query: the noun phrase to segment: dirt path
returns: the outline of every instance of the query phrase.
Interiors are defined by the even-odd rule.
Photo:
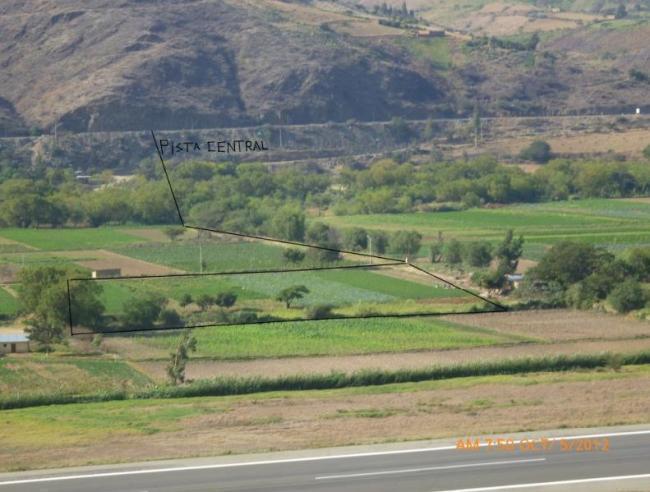
[[[261,359],[250,361],[221,361],[199,360],[190,361],[186,370],[188,379],[203,379],[221,376],[230,377],[251,377],[255,376],[272,377],[310,373],[328,373],[332,371],[352,372],[364,369],[380,369],[389,370],[421,368],[439,364],[471,363],[478,361],[494,361],[502,359],[525,357],[535,357],[607,352],[633,352],[650,349],[650,338],[641,339],[610,341],[583,341],[543,344],[521,344],[512,346],[484,347],[465,349],[360,355],[352,356],[339,356],[303,357],[272,359]],[[154,380],[162,381],[167,378],[166,369],[167,361],[143,361],[131,363]]]

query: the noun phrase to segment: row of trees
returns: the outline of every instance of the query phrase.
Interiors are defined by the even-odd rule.
[[[619,312],[623,313],[644,307],[648,299],[648,295],[642,284],[650,281],[650,248],[635,248],[618,257],[605,249],[588,244],[565,241],[555,245],[544,255],[539,264],[528,272],[527,277],[519,293],[520,296],[548,305],[566,305],[582,309],[587,309],[607,304]]]
[[[576,161],[556,159],[534,173],[527,173],[516,167],[501,165],[494,158],[485,156],[465,162],[400,163],[390,159],[381,159],[367,167],[350,165],[335,174],[313,166],[296,167],[273,170],[262,164],[242,164],[187,161],[172,168],[171,176],[182,211],[188,223],[237,232],[258,233],[299,241],[306,236],[304,209],[312,209],[317,214],[326,208],[341,214],[397,213],[448,207],[475,207],[491,203],[533,202],[566,199],[572,197],[623,197],[650,194],[650,169],[647,164],[598,161]],[[83,225],[119,224],[130,222],[151,224],[178,223],[178,216],[166,182],[156,173],[148,172],[126,183],[95,190],[78,182],[71,173],[59,170],[48,170],[35,179],[13,178],[0,183],[0,226]],[[538,142],[524,152],[529,158],[546,160],[550,149]]]

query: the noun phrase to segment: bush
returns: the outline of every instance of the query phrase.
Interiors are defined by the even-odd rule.
[[[332,312],[333,306],[329,304],[321,304],[310,307],[307,311],[307,319],[322,319],[334,317]]]
[[[303,261],[305,257],[305,252],[301,250],[294,248],[289,248],[284,250],[283,255],[284,259],[291,263],[297,264]]]
[[[181,307],[185,307],[192,303],[193,302],[193,298],[192,297],[189,293],[186,293],[181,296],[179,303]]]
[[[417,231],[397,231],[391,238],[391,251],[398,254],[402,254],[408,257],[414,258],[417,254],[420,248],[422,237]]]
[[[160,314],[160,320],[163,324],[163,326],[167,328],[176,327],[180,327],[184,326],[184,322],[178,312],[172,309],[164,309]]]
[[[145,297],[131,300],[125,307],[123,318],[123,323],[131,329],[149,329],[153,327],[155,322],[159,317],[163,308],[167,304],[167,299],[159,295],[154,294],[150,294]]]
[[[627,280],[614,288],[608,298],[609,303],[620,313],[626,313],[632,310],[642,308],[645,304],[646,300],[646,296],[640,284],[634,280]]]
[[[536,140],[527,147],[521,151],[520,158],[526,160],[530,160],[539,163],[546,163],[550,160],[552,156],[551,149],[550,145],[546,142],[541,140]]]

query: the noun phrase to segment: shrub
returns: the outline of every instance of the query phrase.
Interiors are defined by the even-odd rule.
[[[457,240],[453,239],[446,245],[444,253],[444,259],[445,263],[452,264],[458,264],[462,262],[462,247],[461,243]]]
[[[307,319],[322,319],[334,317],[332,312],[333,306],[329,304],[320,304],[310,307],[307,311]]]
[[[186,293],[182,295],[180,300],[179,303],[181,307],[185,307],[192,303],[193,302],[193,298],[192,297],[189,293]]]
[[[289,248],[284,250],[283,256],[288,262],[296,264],[302,262],[305,257],[305,252],[301,250],[294,248]]]
[[[178,312],[172,309],[164,309],[160,314],[160,320],[166,328],[175,327],[180,327],[184,326],[184,322]]]
[[[552,155],[550,146],[547,142],[540,140],[536,140],[527,147],[521,151],[520,158],[526,160],[530,160],[539,163],[547,163],[550,159]]]
[[[632,310],[642,308],[645,304],[646,300],[646,296],[640,284],[634,280],[628,280],[615,287],[609,296],[608,300],[614,309],[621,313],[626,313]]]

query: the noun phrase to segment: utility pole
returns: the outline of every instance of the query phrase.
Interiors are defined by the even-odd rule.
[[[372,237],[369,235],[367,235],[368,244],[369,246],[370,262],[371,266],[373,264],[372,249]]]

